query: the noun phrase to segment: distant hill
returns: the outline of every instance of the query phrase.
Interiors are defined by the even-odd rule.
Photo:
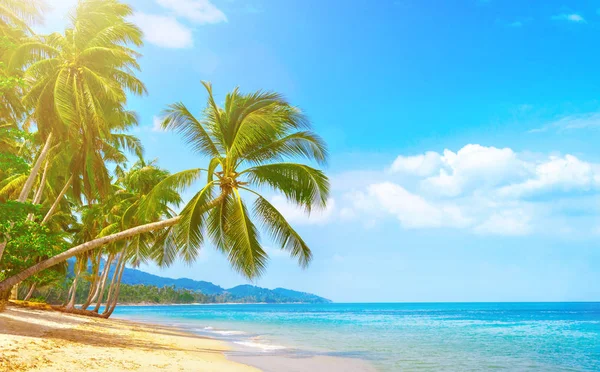
[[[186,278],[175,279],[163,277],[147,273],[143,271],[126,267],[123,273],[122,284],[154,286],[161,288],[166,286],[195,291],[211,296],[221,296],[221,301],[230,302],[255,302],[278,303],[327,303],[332,302],[327,299],[313,294],[286,289],[282,288],[270,289],[249,285],[240,285],[229,289],[225,289],[210,282],[202,281],[198,281]],[[73,274],[73,262],[69,260],[69,272],[72,277]],[[112,275],[114,265],[109,275]]]
[[[295,291],[282,288],[277,288],[272,290],[250,285],[240,285],[229,289],[226,291],[235,297],[243,298],[248,297],[253,297],[257,299],[257,302],[283,302],[278,300],[285,299],[285,302],[294,303],[292,302],[305,303],[327,303],[332,301],[309,293]]]
[[[140,284],[157,286],[155,287],[173,286],[180,289],[187,289],[201,292],[208,295],[215,295],[222,294],[226,291],[221,287],[210,282],[202,281],[197,281],[187,278],[175,279],[163,277],[151,274],[135,269],[125,268],[123,274],[122,283],[126,284],[135,285]]]

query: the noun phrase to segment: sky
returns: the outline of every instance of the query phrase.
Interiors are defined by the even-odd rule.
[[[329,146],[331,157],[326,169],[333,187],[328,208],[308,216],[286,203],[280,195],[269,196],[312,247],[315,261],[305,271],[266,238],[262,241],[272,255],[266,275],[250,284],[271,288],[282,287],[315,293],[338,302],[495,301],[600,301],[600,83],[598,42],[600,38],[600,1],[423,0],[337,1],[299,0],[130,0],[135,10],[132,20],[145,32],[140,78],[147,84],[148,96],[131,98],[130,108],[138,112],[142,122],[135,132],[143,141],[148,159],[158,158],[159,165],[173,172],[207,165],[205,160],[192,154],[176,134],[162,132],[157,124],[163,107],[180,100],[198,115],[207,98],[199,81],[211,81],[218,101],[237,85],[244,93],[261,89],[277,91],[303,110]],[[230,268],[226,258],[207,245],[193,266],[177,263],[166,269],[144,264],[141,269],[158,275],[211,281],[226,288],[248,282]],[[76,0],[49,0],[54,8],[39,32],[58,31],[66,24],[66,13]]]

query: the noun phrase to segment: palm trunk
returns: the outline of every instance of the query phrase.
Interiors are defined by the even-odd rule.
[[[19,284],[20,282],[16,284],[12,287],[12,290],[10,294],[10,298],[13,300],[18,300]]]
[[[40,182],[39,186],[34,196],[32,203],[35,204],[40,204],[45,184],[49,165],[49,161],[46,161]],[[33,221],[34,217],[34,213],[29,213],[27,219],[29,221]]]
[[[68,293],[65,300],[63,304],[63,306],[67,306],[68,303],[71,297],[71,295],[73,291],[73,286],[70,286],[69,289]]]
[[[107,307],[102,315],[108,318],[111,316],[115,309],[117,304],[120,292],[120,288],[123,274],[126,262],[126,260],[123,260],[120,270],[115,290],[113,294],[113,298],[111,302],[107,302]]]
[[[102,277],[101,282],[96,291],[92,300],[92,302],[97,300],[96,306],[93,311],[98,313],[100,307],[103,299],[104,291],[107,280],[110,267],[114,258],[114,254],[110,253],[104,268]]]
[[[40,182],[39,186],[34,196],[33,203],[34,204],[38,204],[40,203],[44,188],[46,181],[49,164],[49,161],[46,161]]]
[[[116,293],[112,302],[108,311],[107,313],[106,311],[102,314],[105,318],[109,318],[111,316],[115,309],[117,305],[118,299],[120,292],[120,287],[121,283],[120,282],[121,278],[119,278],[119,281],[117,285],[116,292]],[[121,271],[121,275],[122,277],[122,273]]]
[[[60,202],[68,190],[69,187],[73,179],[73,175],[71,175],[71,176],[68,180],[50,208],[41,223],[41,224],[45,224],[56,210]]]
[[[70,299],[66,307],[67,310],[70,310],[74,309],[75,305],[76,297],[77,286],[80,273],[81,272],[76,272],[74,280],[72,286]]]
[[[19,202],[25,202],[31,192],[35,180],[43,162],[47,156],[50,149],[52,138],[52,133],[50,133],[34,166],[31,171],[25,184],[17,200]]]
[[[93,301],[93,297],[96,292],[98,287],[99,287],[99,283],[98,279],[95,279],[91,284],[88,293],[88,295],[85,302],[82,304],[81,309],[83,310],[87,310],[87,309]]]
[[[31,297],[36,287],[36,282],[32,283],[30,288],[27,294],[24,299],[24,301],[28,301]]]
[[[99,286],[99,282],[100,278],[99,275],[101,256],[102,252],[100,250],[93,262],[93,271],[92,275],[93,279],[90,285],[88,296],[85,302],[82,306],[82,309],[85,310],[88,308],[92,301],[94,294]]]
[[[4,252],[4,251],[7,244],[7,241],[2,241],[4,242],[0,242],[0,262],[2,257]]]
[[[108,312],[113,300],[114,295],[116,291],[117,284],[121,269],[125,260],[125,252],[121,252],[119,259],[117,262],[111,283],[109,287],[108,292],[105,309],[104,310],[103,315]]]
[[[2,291],[0,291],[0,311],[4,311],[8,303],[8,302],[12,288],[8,288]]]
[[[178,216],[169,219],[134,227],[114,234],[99,238],[93,240],[79,245],[30,267],[15,275],[0,282],[0,292],[1,292],[41,271],[64,261],[74,256],[78,255],[107,244],[118,241],[140,234],[157,230],[174,225],[182,218]]]

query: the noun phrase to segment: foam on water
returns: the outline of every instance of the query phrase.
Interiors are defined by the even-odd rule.
[[[216,331],[210,331],[213,333],[225,336],[243,335],[247,333],[246,332],[240,331],[228,331],[218,330]]]
[[[287,348],[285,346],[277,345],[266,344],[257,342],[249,341],[234,341],[234,344],[252,348],[256,348],[266,352],[267,351],[269,351],[282,350]]]

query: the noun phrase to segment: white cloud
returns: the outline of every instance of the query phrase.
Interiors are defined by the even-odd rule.
[[[446,149],[440,152],[426,152],[414,155],[399,155],[388,168],[383,166],[378,170],[354,170],[331,177],[333,196],[325,210],[315,211],[309,216],[300,208],[290,205],[282,195],[273,197],[272,202],[292,224],[319,225],[342,219],[346,223],[357,223],[366,228],[371,228],[391,219],[406,229],[454,229],[484,235],[521,236],[531,234],[571,234],[592,233],[600,216],[600,164],[586,161],[572,154],[548,155],[517,152],[510,148],[501,148],[476,144],[469,144],[457,150]]]
[[[290,256],[289,252],[286,251],[278,248],[268,247],[264,247],[265,252],[271,257],[274,258],[284,257],[288,257]]]
[[[575,190],[588,191],[590,188],[598,186],[598,182],[600,175],[591,164],[580,160],[575,156],[567,154],[563,157],[552,156],[546,161],[540,163],[535,166],[535,170],[532,176],[523,182],[506,186],[499,190],[499,194],[505,196],[518,197],[527,196],[544,191],[571,191]]]
[[[227,21],[226,15],[209,0],[156,0],[157,3],[171,14],[152,14],[137,12],[131,17],[131,21],[138,25],[144,33],[146,41],[161,47],[170,48],[188,48],[193,46],[193,37],[191,28],[181,23],[180,20],[185,20],[193,24],[201,25],[206,24],[214,24]],[[49,32],[62,31],[67,23],[67,14],[77,5],[77,0],[50,0],[48,4],[50,9],[46,15],[44,25],[36,25],[35,30],[39,32]]]
[[[596,195],[600,197],[600,164],[587,162],[573,155],[548,156],[517,153],[513,149],[489,147],[471,143],[455,152],[447,149],[440,155],[434,152],[428,152],[418,155],[397,157],[387,171],[379,171],[384,177],[372,177],[371,183],[367,185],[362,180],[356,180],[354,189],[345,193],[340,208],[340,217],[349,220],[359,220],[365,225],[371,225],[378,220],[393,217],[406,229],[442,228],[464,229],[479,234],[510,235],[523,235],[536,232],[555,233],[574,230],[568,224],[577,225],[576,219],[568,217],[570,213],[579,214],[578,209],[568,207],[591,203],[577,198]],[[600,204],[591,207],[600,216]],[[341,176],[333,179],[351,180]],[[398,174],[411,175],[398,178]],[[557,192],[561,201],[557,203]]]
[[[503,25],[510,28],[519,28],[523,27],[533,21],[533,17],[519,17],[519,18],[506,22],[502,22]]]
[[[162,126],[162,121],[159,117],[155,116],[153,118],[153,124],[151,130],[154,132],[163,132],[165,131]]]
[[[45,12],[43,24],[34,26],[34,31],[41,33],[62,32],[68,22],[68,14],[77,5],[77,0],[51,0],[46,2],[49,8],[47,12]]]
[[[227,18],[226,15],[208,0],[156,0],[157,3],[163,7],[172,11],[177,16],[198,24],[213,24],[223,22],[227,22]]]
[[[158,46],[168,48],[188,48],[193,46],[192,31],[185,26],[178,22],[176,18],[168,16],[154,15],[137,12],[131,17],[132,22],[139,26],[144,33],[144,36],[147,41]]]
[[[482,223],[474,228],[475,233],[490,235],[512,235],[514,236],[525,235],[531,232],[531,225],[530,227],[531,216],[522,210],[516,209],[514,210],[507,210],[494,213]]]
[[[469,221],[462,214],[458,207],[451,205],[434,205],[418,195],[411,193],[402,187],[393,183],[388,182],[384,183],[376,184],[370,186],[367,192],[369,197],[374,198],[377,203],[377,208],[382,208],[396,217],[404,227],[409,228],[442,227],[460,227],[468,225]]]
[[[441,158],[438,153],[429,151],[422,155],[410,156],[398,156],[392,164],[390,168],[390,172],[395,173],[401,173],[412,174],[420,176],[427,176],[436,173],[440,168],[442,164]]]
[[[183,19],[194,24],[214,24],[227,21],[226,15],[220,10],[209,0],[156,0],[157,4],[170,11],[168,15],[149,14],[141,12],[137,12],[132,16],[131,20],[141,28],[147,41],[158,46],[168,48],[189,48],[193,46],[193,34],[191,29],[187,26],[181,23],[179,19]]]
[[[313,209],[309,215],[304,209],[291,204],[282,196],[276,194],[271,200],[272,205],[280,211],[287,221],[293,224],[308,225],[318,225],[327,223],[333,218],[335,209],[335,200],[331,198],[328,201],[325,209]]]
[[[346,220],[353,219],[356,217],[356,212],[351,208],[346,207],[341,209],[339,214],[341,218]]]
[[[525,165],[510,148],[499,149],[494,147],[487,147],[476,144],[468,144],[455,153],[449,150],[444,150],[444,154],[441,158],[442,165],[438,175],[424,179],[421,184],[423,189],[430,193],[453,197],[477,189],[493,187],[522,177],[525,171]]]
[[[580,15],[576,13],[574,13],[568,14],[565,13],[557,15],[550,17],[554,20],[562,20],[577,23],[586,23],[586,20]]]
[[[555,130],[559,132],[572,130],[594,128],[600,127],[600,113],[596,112],[588,113],[565,116],[557,120],[551,122],[539,128],[535,128],[528,131],[531,133],[546,132],[550,130]]]

